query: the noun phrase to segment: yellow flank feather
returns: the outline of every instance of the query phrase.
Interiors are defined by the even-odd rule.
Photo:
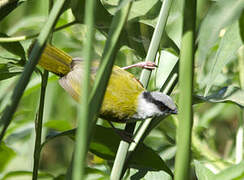
[[[70,56],[66,53],[59,49],[55,47],[50,45],[46,45],[46,47],[38,63],[41,66],[45,69],[59,75],[64,75],[68,73],[71,69],[70,65],[72,61],[72,57]]]
[[[122,122],[129,119],[136,113],[136,109],[138,104],[137,100],[141,92],[145,90],[139,82],[132,74],[124,70],[117,66],[114,66],[112,72],[105,94],[102,106],[100,112],[100,116],[108,120],[116,121],[118,122]],[[80,96],[80,89],[82,81],[83,69],[83,61],[73,61],[71,67],[72,65],[72,70],[66,75],[60,78],[59,82],[62,87],[77,101],[79,100]],[[98,66],[98,62],[94,62],[92,67],[93,71],[91,78],[91,84],[94,80],[96,70]]]
[[[117,66],[114,66],[113,69],[106,91],[104,98],[104,99],[100,113],[101,117],[112,120],[116,121],[120,121],[124,120],[129,119],[136,113],[138,102],[138,96],[145,90],[141,85],[135,78],[133,75]]]

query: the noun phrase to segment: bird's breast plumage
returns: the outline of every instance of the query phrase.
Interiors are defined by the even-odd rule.
[[[131,119],[134,114],[136,114],[138,103],[138,98],[141,93],[145,90],[137,79],[130,73],[124,70],[117,66],[114,66],[108,84],[104,97],[104,98],[100,112],[100,117],[104,118],[108,120],[119,122],[126,122]],[[73,66],[71,71],[66,75],[59,80],[60,85],[76,100],[78,101],[81,92],[80,89],[82,81],[83,70],[82,66],[82,62],[77,62]],[[97,64],[95,63],[92,71],[91,80],[94,81]]]
[[[122,122],[130,119],[136,113],[138,104],[138,96],[145,90],[132,74],[122,69],[117,66],[114,66],[113,69],[106,91],[104,98],[104,99],[100,113],[100,115],[106,119],[109,119],[114,121],[118,121]]]

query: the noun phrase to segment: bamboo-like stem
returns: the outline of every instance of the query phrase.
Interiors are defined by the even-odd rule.
[[[42,81],[41,84],[41,89],[39,107],[38,114],[35,120],[35,130],[36,134],[34,152],[34,163],[33,167],[32,178],[33,180],[37,180],[38,178],[38,173],[40,157],[41,152],[42,134],[42,127],[43,121],[44,107],[46,90],[48,79],[49,72],[46,70],[44,70],[44,74],[40,72]],[[49,3],[49,14],[53,6],[53,0],[50,0]],[[49,39],[50,43],[51,42],[52,36],[52,32]]]
[[[80,98],[80,103],[78,106],[78,125],[76,133],[76,142],[74,156],[74,164],[73,168],[72,177],[73,180],[77,180],[84,179],[84,176],[85,162],[88,149],[88,141],[89,133],[88,129],[89,127],[89,123],[91,123],[90,114],[89,98],[91,86],[90,88],[90,75],[91,63],[93,54],[93,50],[94,32],[95,32],[94,27],[95,0],[88,0],[90,1],[86,1],[85,14],[85,19],[84,21],[87,26],[87,41],[86,45],[84,49],[84,55],[85,59],[84,64],[84,71],[82,85],[80,89],[82,90],[82,98]]]
[[[235,146],[236,154],[236,164],[240,163],[243,159],[243,148],[244,130],[244,110],[242,107],[240,111],[239,125],[238,130],[236,136],[236,148]],[[243,45],[239,48],[238,53],[239,72],[240,86],[243,90],[244,88],[244,45]]]
[[[142,142],[151,131],[151,130],[159,124],[162,120],[163,119],[167,117],[167,116],[163,117],[158,118],[158,117],[150,119],[144,123],[141,123],[135,134],[134,139],[133,137],[133,142],[130,144],[127,155],[125,165],[123,169],[122,174],[124,174],[126,170],[126,167],[131,156],[133,152],[136,148],[139,143]],[[167,87],[164,91],[165,94],[171,93],[171,91],[173,88],[177,81],[177,76],[179,76],[175,73],[174,73],[171,78],[166,87]],[[173,176],[173,174],[169,174],[172,176]]]
[[[156,54],[158,50],[160,41],[166,25],[167,20],[170,10],[171,5],[173,0],[164,0],[161,8],[157,24],[156,25],[148,51],[145,61],[155,61]],[[146,69],[143,69],[140,77],[140,81],[143,85],[146,89],[151,75],[151,71]]]
[[[30,79],[31,75],[35,68],[36,64],[37,64],[42,52],[45,45],[45,43],[52,29],[55,25],[58,18],[62,9],[65,0],[60,0],[55,2],[55,4],[46,23],[38,37],[32,50],[30,54],[30,58],[26,65],[25,64],[24,70],[17,84],[11,97],[11,101],[9,105],[6,107],[0,120],[0,125],[4,125],[3,129],[0,135],[0,143],[10,123],[14,113],[15,112],[20,100],[27,85]]]
[[[124,163],[126,159],[127,151],[129,147],[129,143],[125,141],[121,140],[117,152],[114,162],[113,168],[112,169],[111,176],[110,180],[119,180],[123,169]]]
[[[109,37],[107,41],[104,49],[100,66],[98,72],[97,72],[95,81],[92,92],[91,101],[90,101],[93,108],[91,113],[92,119],[94,119],[94,115],[98,113],[101,104],[105,93],[106,87],[108,83],[109,77],[112,71],[113,64],[115,59],[115,55],[118,50],[118,43],[117,43],[120,36],[120,34],[126,21],[131,7],[132,2],[125,2],[124,4],[122,0],[121,3],[122,8],[117,11],[113,19],[109,33]],[[111,175],[111,179],[117,179],[118,175],[117,168],[113,168],[112,171]],[[117,163],[113,165],[116,167],[121,163],[117,161]],[[95,121],[93,121],[93,125],[89,128],[92,129],[95,123]]]
[[[102,56],[101,61],[98,72],[96,73],[96,77],[93,88],[91,98],[90,104],[91,104],[95,105],[92,110],[93,110],[93,115],[94,115],[99,111],[103,98],[103,94],[104,96],[106,88],[110,76],[115,59],[116,52],[118,51],[118,45],[117,43],[120,36],[120,34],[125,23],[127,19],[129,11],[131,7],[131,2],[128,2],[130,3],[123,1],[125,2],[124,7],[117,11],[113,19],[110,29],[108,37],[109,37],[105,45]]]
[[[0,37],[0,41],[1,43],[16,42],[23,41],[25,40],[34,38],[38,36],[40,34],[38,33],[36,34],[35,34],[27,36],[23,35],[24,36],[8,37]],[[61,26],[54,29],[54,32],[59,31],[73,25],[77,23],[78,22],[74,20],[74,21],[71,22]]]
[[[145,61],[155,61],[156,54],[158,49],[161,38],[166,25],[167,20],[172,2],[172,0],[165,0],[162,5],[159,16],[153,35],[149,48]],[[135,149],[142,136],[146,130],[152,119],[148,119],[143,122],[140,129],[141,130],[138,135],[134,141],[136,140],[136,142],[133,142],[131,145],[127,142],[121,141],[118,150],[121,153],[117,153],[116,156],[115,162],[119,161],[116,159],[120,159],[118,167],[116,167],[116,171],[117,175],[119,175],[117,179],[122,175],[122,177],[124,173],[122,173],[123,169],[124,169],[124,165],[129,156],[128,151],[128,149],[130,154],[133,151],[129,151],[132,149]],[[144,85],[142,86],[147,87],[150,78],[151,72],[150,70],[143,69],[142,73],[140,77],[140,82]],[[134,129],[136,123],[132,124],[131,123],[126,125],[126,129]],[[134,146],[129,149],[129,148],[130,146]]]
[[[195,38],[195,30],[196,8],[196,0],[185,0],[184,5],[183,33],[182,37],[180,58],[179,81],[179,91],[180,89],[179,98],[179,126],[177,130],[177,150],[175,166],[175,180],[182,180],[189,179],[189,175],[191,155],[191,133],[193,121],[192,99],[193,83],[194,54],[195,50],[194,46]]]
[[[49,71],[45,70],[41,77],[42,78],[41,89],[40,100],[38,113],[35,124],[36,136],[34,151],[34,162],[32,179],[35,180],[39,179],[38,178],[39,161],[40,157],[41,147],[42,126],[44,109],[45,95],[48,78],[48,72]]]
[[[165,28],[167,20],[170,10],[171,5],[173,0],[165,0],[163,2],[159,16],[159,19],[155,28],[155,30],[153,34],[152,40],[150,44],[148,53],[146,57],[146,61],[155,61],[156,54],[159,46],[160,41],[162,37],[163,32]],[[130,151],[134,150],[136,147],[140,139],[143,135],[149,125],[152,120],[152,118],[149,118],[142,122],[142,124],[140,127],[140,128],[137,133],[136,140],[135,142],[131,144]],[[152,71],[145,69],[144,68],[140,77],[140,82],[144,85],[142,86],[147,87],[150,78],[151,72]]]

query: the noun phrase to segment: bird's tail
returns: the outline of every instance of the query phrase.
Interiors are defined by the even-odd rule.
[[[57,48],[48,44],[47,44],[42,54],[38,63],[38,65],[39,65],[43,68],[60,76],[63,76],[70,72],[71,68],[72,57],[60,49]],[[33,48],[31,47],[30,46],[29,51]]]

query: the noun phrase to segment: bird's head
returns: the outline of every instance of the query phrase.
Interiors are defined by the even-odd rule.
[[[177,114],[177,108],[171,97],[163,93],[154,91],[155,92],[150,92],[144,91],[139,95],[138,99],[137,114],[134,115],[135,118],[141,119],[145,119],[150,117],[161,116],[171,114]]]

